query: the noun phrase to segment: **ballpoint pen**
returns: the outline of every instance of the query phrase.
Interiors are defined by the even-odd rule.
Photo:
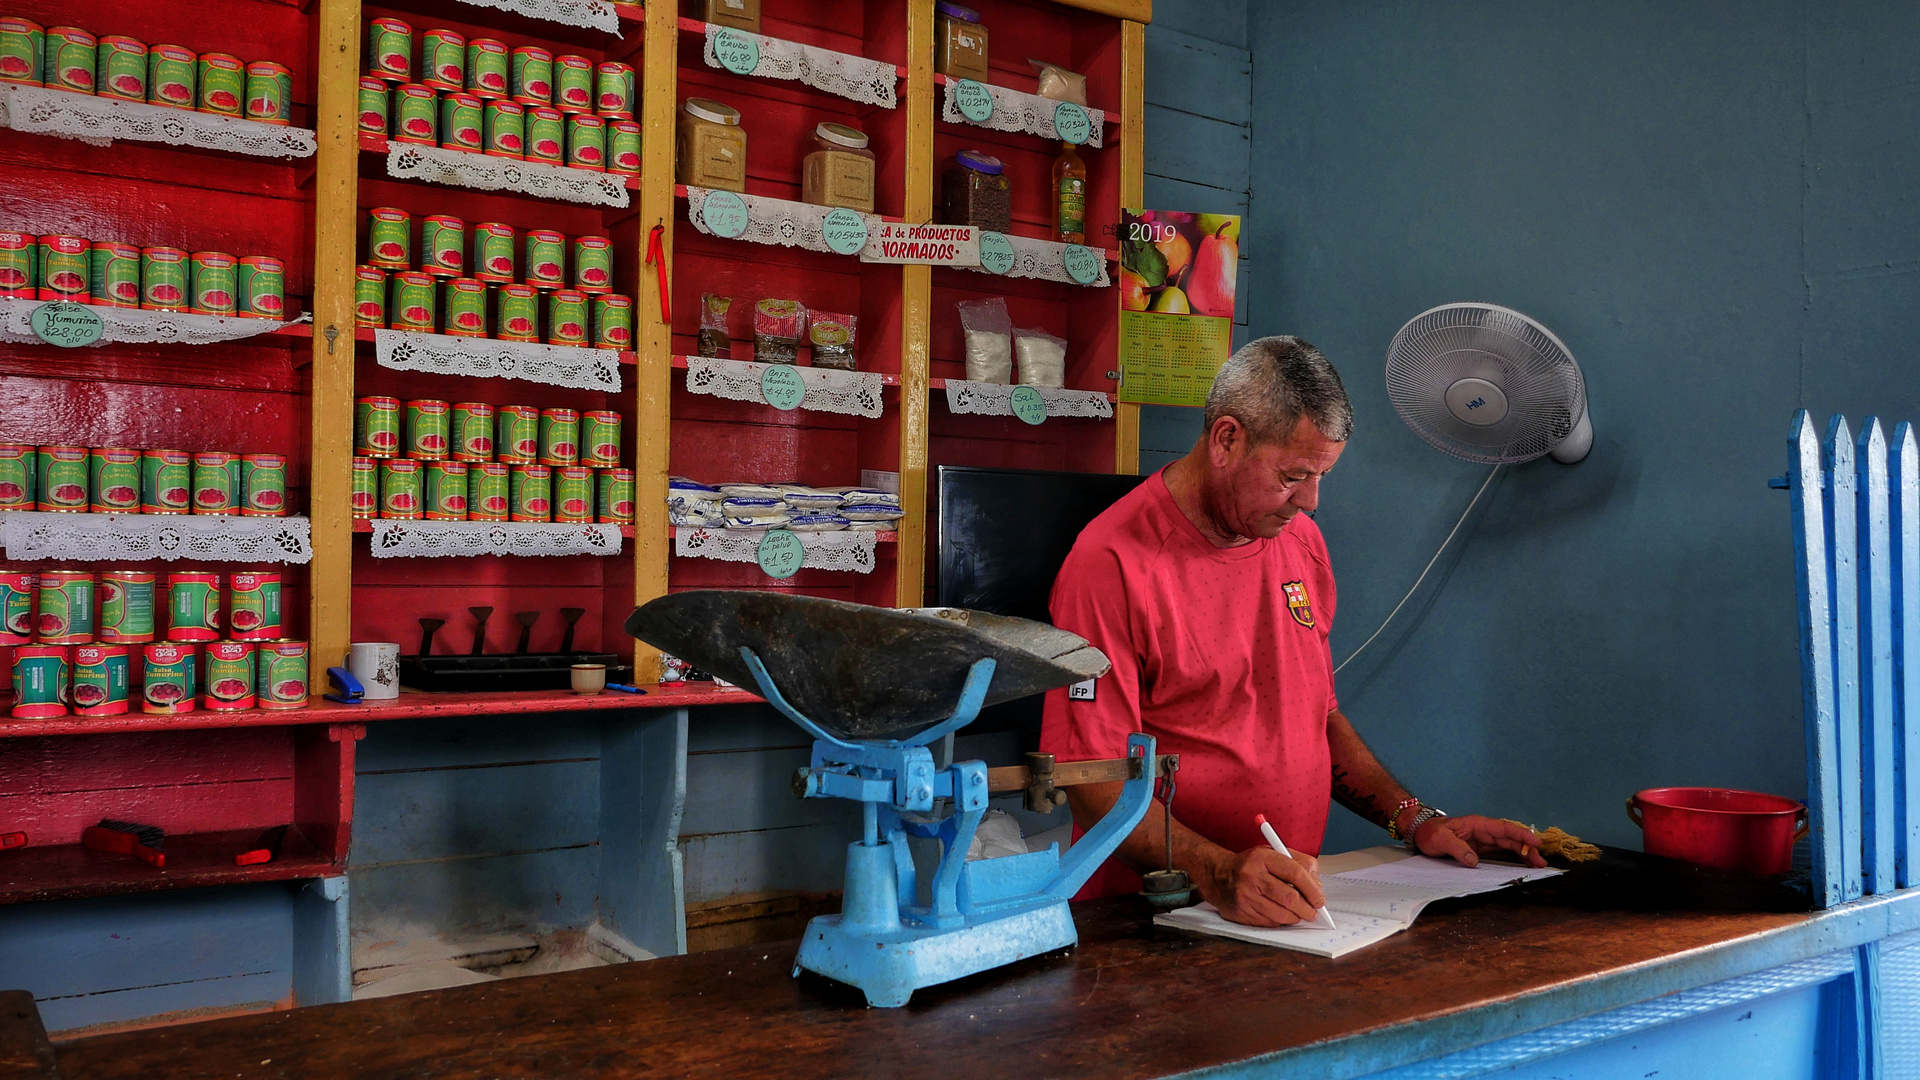
[[[1288,858],[1294,858],[1263,814],[1256,816],[1256,821],[1265,839],[1275,851]],[[1324,921],[1328,929],[1337,929],[1325,905],[1317,909],[1317,917]]]

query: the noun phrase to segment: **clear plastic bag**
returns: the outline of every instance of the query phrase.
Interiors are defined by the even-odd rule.
[[[856,348],[857,316],[815,311],[810,312],[808,336],[812,346],[812,367],[844,370],[856,370]]]
[[[965,342],[965,366],[967,380],[1004,384],[1011,383],[1013,372],[1013,326],[1004,298],[995,297],[986,300],[957,302],[956,306],[959,311]]]
[[[1015,330],[1015,349],[1018,361],[1018,380],[1021,385],[1050,388],[1064,388],[1064,382],[1067,341],[1052,335],[1043,330],[1019,328]]]
[[[1072,103],[1084,107],[1088,106],[1085,75],[1054,64],[1030,58],[1029,63],[1034,68],[1038,83],[1036,92],[1038,96]]]
[[[710,358],[728,358],[731,352],[731,343],[728,319],[733,299],[729,297],[715,294],[702,294],[701,319],[697,337],[698,356]]]
[[[754,316],[755,360],[762,363],[796,364],[798,359],[798,347],[807,325],[808,309],[795,300],[764,299],[756,302]]]

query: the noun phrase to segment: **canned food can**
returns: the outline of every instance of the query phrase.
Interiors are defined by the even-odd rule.
[[[529,230],[526,235],[525,283],[543,289],[564,287],[564,251],[565,237],[561,233],[549,230]]]
[[[79,27],[57,26],[47,28],[45,42],[45,64],[42,76],[46,87],[90,94],[95,93],[95,75],[97,64],[97,38],[90,32]]]
[[[90,301],[95,306],[126,308],[139,308],[141,299],[140,280],[140,249],[136,246],[108,241],[95,241],[91,247],[89,291]]]
[[[256,61],[245,66],[245,116],[249,119],[270,124],[285,125],[290,124],[291,92],[291,70],[281,64],[263,61]]]
[[[495,462],[474,462],[469,465],[467,507],[470,520],[483,521],[509,521],[510,501],[509,465]]]
[[[487,333],[486,308],[488,289],[487,283],[471,278],[455,278],[447,281],[445,286],[444,333],[454,336],[485,337]]]
[[[368,75],[393,82],[409,82],[412,77],[412,27],[406,22],[389,18],[375,18],[368,22]]]
[[[101,611],[97,636],[103,641],[127,643],[145,643],[155,639],[155,596],[156,574],[145,571],[110,570],[101,575]]]
[[[423,272],[402,270],[390,275],[391,295],[389,308],[391,329],[430,333],[435,330],[435,292],[433,275]]]
[[[445,29],[428,29],[422,35],[421,58],[421,83],[442,91],[460,92],[465,89],[465,68],[466,40],[464,35]]]
[[[34,85],[41,85],[45,59],[45,31],[41,25],[23,18],[13,17],[0,17],[0,82]]]
[[[388,134],[389,96],[389,84],[377,78],[366,77],[358,80],[358,129],[361,133],[385,138]]]
[[[540,410],[531,406],[513,405],[500,405],[496,411],[496,434],[494,444],[496,461],[513,464],[531,464],[539,459],[540,437]]]
[[[619,466],[622,449],[622,419],[619,413],[606,410],[585,411],[581,415],[579,458],[580,465],[596,468],[614,468]]]
[[[529,105],[548,105],[552,103],[554,68],[552,53],[537,47],[527,46],[514,49],[510,55],[509,66],[509,96],[515,101]]]
[[[240,507],[240,496],[236,475],[237,456],[227,452],[195,452],[193,456],[193,513],[203,515],[238,515]]]
[[[577,466],[564,466],[552,469],[553,477],[552,513],[554,521],[568,523],[589,522],[593,519],[594,503],[593,469]]]
[[[380,463],[381,518],[419,520],[423,517],[421,461],[409,459],[387,459]]]
[[[599,117],[584,112],[567,117],[567,167],[597,171],[606,171],[606,121]]]
[[[464,521],[468,519],[468,464],[458,461],[428,461],[423,470],[423,500],[426,520]]]
[[[430,215],[422,219],[421,240],[421,269],[428,273],[457,277],[464,270],[465,225],[462,219],[446,215]]]
[[[449,431],[450,419],[450,406],[445,400],[418,399],[405,402],[405,444],[407,457],[424,460],[439,460],[447,457],[451,442]]]
[[[602,236],[583,236],[575,237],[572,245],[574,289],[581,292],[598,293],[610,291],[612,284],[613,247],[609,238]]]
[[[86,447],[44,446],[38,448],[37,467],[38,510],[45,512],[86,512],[89,506],[90,452]]]
[[[554,106],[565,113],[592,112],[594,107],[594,63],[585,57],[576,55],[560,55],[554,59]]]
[[[128,514],[139,513],[141,505],[141,451],[129,448],[93,448],[90,453],[91,512]]]
[[[198,111],[219,115],[242,116],[245,93],[245,68],[238,56],[222,53],[201,53],[196,70],[198,81]]]
[[[148,48],[144,42],[122,35],[109,35],[98,38],[95,85],[98,96],[143,103],[147,100]]]
[[[176,572],[167,574],[169,625],[166,640],[174,642],[196,642],[217,640],[221,633],[221,595],[219,575],[205,572]]]
[[[6,231],[0,233],[0,297],[30,299],[35,298],[38,237],[20,232]]]
[[[503,99],[509,95],[509,51],[505,43],[495,39],[473,38],[468,41],[466,51],[466,91],[486,99]]]
[[[68,651],[65,647],[52,645],[31,645],[15,648],[12,671],[14,701],[10,714],[17,719],[42,718],[67,715],[69,668]]]
[[[357,519],[371,519],[377,516],[379,504],[377,463],[373,457],[357,456],[352,459],[350,507],[352,516]]]
[[[72,648],[72,688],[71,697],[76,715],[91,716],[123,715],[128,711],[130,680],[128,647],[118,644],[84,644]]]
[[[153,44],[148,49],[148,103],[159,106],[193,110],[196,99],[198,54],[190,50],[171,44]]]
[[[35,508],[38,476],[38,447],[25,444],[0,444],[0,510],[31,510]]]
[[[250,641],[217,641],[206,644],[206,691],[202,699],[203,706],[210,710],[236,710],[253,708],[255,704],[255,646]]]
[[[519,160],[525,157],[525,106],[508,100],[488,100],[483,108],[484,144],[484,154]]]
[[[189,281],[188,254],[184,249],[160,247],[141,248],[140,273],[142,285],[141,308],[152,310],[187,311],[189,304]]]
[[[44,301],[66,301],[84,304],[89,302],[89,282],[91,274],[90,245],[87,239],[75,236],[43,235],[38,240],[39,274],[37,299]]]
[[[228,625],[233,639],[251,641],[277,639],[282,631],[282,581],[279,573],[248,572],[232,574],[230,581]]]
[[[386,289],[386,270],[376,266],[361,265],[356,267],[355,282],[355,326],[383,328],[387,325],[385,301]]]
[[[565,408],[542,409],[539,415],[539,459],[541,464],[552,466],[568,466],[577,464],[579,459],[580,415],[577,410]]]
[[[597,65],[595,84],[595,106],[598,114],[609,119],[632,119],[634,115],[636,76],[635,70],[631,65],[617,62],[604,62]]]
[[[180,714],[194,711],[196,682],[195,648],[189,643],[151,643],[141,649],[143,682],[142,712],[148,714]]]
[[[221,252],[194,252],[190,257],[189,266],[192,298],[191,309],[196,314],[231,316],[237,312],[238,278],[238,262],[233,255]]]
[[[466,462],[491,461],[493,457],[493,436],[494,410],[491,404],[472,402],[454,402],[451,407],[452,459]]]
[[[563,113],[549,106],[538,106],[528,105],[526,115],[525,160],[558,165],[563,163],[565,130]]]
[[[464,93],[447,93],[442,99],[441,145],[446,148],[477,153],[483,149],[483,119],[482,98]]]
[[[284,263],[279,258],[255,255],[239,259],[238,280],[239,284],[238,313],[241,317],[272,319],[285,318],[284,291]]]
[[[309,703],[309,644],[304,641],[282,639],[258,643],[256,647],[256,691],[258,707],[265,709],[281,710],[306,708]]]
[[[597,479],[596,517],[598,522],[608,524],[632,524],[634,520],[634,469],[605,469],[598,472]]]
[[[641,170],[641,125],[632,120],[616,119],[608,123],[608,171],[625,175],[638,176]]]
[[[148,449],[142,454],[141,471],[141,513],[146,514],[186,514],[190,512],[192,495],[192,457],[187,452],[173,449]]]
[[[479,223],[474,226],[472,245],[472,273],[475,278],[492,283],[512,283],[515,273],[515,235],[512,226],[498,223]]]
[[[94,576],[91,571],[49,570],[38,573],[37,589],[36,644],[60,645],[90,642],[94,636]]]
[[[34,614],[34,595],[37,589],[37,573],[29,570],[6,569],[0,571],[0,645],[23,645],[31,642],[35,627]]]
[[[397,142],[429,146],[437,144],[438,119],[437,112],[439,107],[436,93],[432,88],[418,84],[408,83],[395,88],[392,97],[392,139]]]
[[[633,325],[632,298],[619,294],[603,294],[592,297],[594,346],[603,349],[625,350],[633,348]]]
[[[372,458],[385,458],[397,456],[401,451],[401,427],[402,407],[400,399],[388,396],[369,396],[356,399],[354,441],[354,454]]]
[[[242,455],[241,514],[250,517],[283,516],[287,513],[286,498],[286,457],[280,454],[258,453]]]
[[[533,286],[521,284],[506,284],[498,286],[498,303],[496,313],[496,337],[505,340],[533,342],[538,340],[538,291]]]
[[[582,346],[587,343],[589,314],[586,293],[562,289],[548,293],[548,326],[547,343],[555,345]]]
[[[509,517],[510,521],[545,522],[551,520],[551,471],[548,466],[540,464],[512,465],[509,470]]]

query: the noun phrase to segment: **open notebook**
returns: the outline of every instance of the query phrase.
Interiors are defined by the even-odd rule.
[[[1448,859],[1415,856],[1322,877],[1327,909],[1338,929],[1328,929],[1322,921],[1275,928],[1252,927],[1224,920],[1208,902],[1155,916],[1155,923],[1266,945],[1271,945],[1333,958],[1375,943],[1409,927],[1427,904],[1435,900],[1486,893],[1512,885],[1557,875],[1563,871],[1483,861],[1478,867],[1468,868]]]

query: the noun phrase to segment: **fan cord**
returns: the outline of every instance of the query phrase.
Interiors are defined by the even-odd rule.
[[[1452,541],[1502,466],[1495,464],[1448,534],[1413,584],[1371,636],[1333,670],[1336,675],[1377,639],[1419,588],[1433,567]]]

